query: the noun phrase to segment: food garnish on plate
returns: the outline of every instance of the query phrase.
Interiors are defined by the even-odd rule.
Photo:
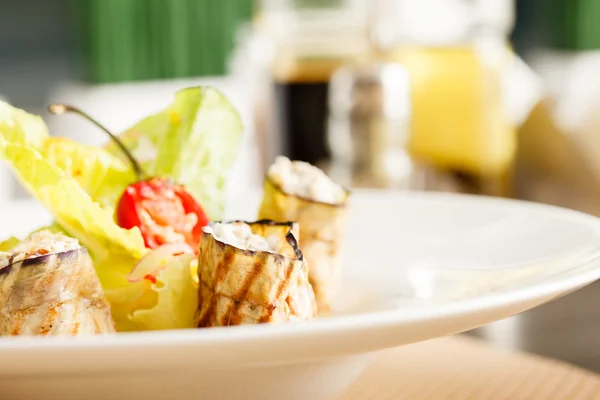
[[[111,323],[119,331],[189,328],[293,321],[313,319],[320,308],[327,309],[336,288],[339,259],[339,243],[343,233],[349,192],[334,183],[315,167],[281,158],[270,168],[258,222],[223,221],[226,180],[236,158],[243,128],[239,114],[223,95],[211,87],[202,86],[179,90],[170,106],[142,120],[121,134],[115,135],[81,110],[69,105],[53,104],[48,109],[55,114],[78,113],[107,133],[111,139],[104,147],[87,146],[63,137],[51,136],[42,119],[0,101],[0,158],[6,161],[22,184],[54,217],[52,224],[32,234],[21,243],[17,237],[0,243],[0,251],[19,251],[36,238],[47,237],[59,243],[78,243],[74,249],[46,254],[31,260],[17,260],[13,256],[0,272],[0,279],[4,279],[1,293],[5,301],[3,327],[15,334],[35,332],[72,335],[89,331],[89,319],[104,316],[109,320],[96,324],[98,333],[111,331]],[[23,311],[30,302],[24,294],[29,284],[33,294],[38,288],[28,273],[42,283],[46,272],[53,274],[52,288],[81,294],[80,298],[88,302],[91,295],[106,307],[74,313],[73,308],[58,311],[66,317],[49,324],[35,320]],[[53,302],[39,295],[32,311],[49,309]],[[60,274],[66,271],[76,274],[69,279]],[[93,295],[86,292],[89,285],[93,286]]]
[[[176,184],[171,178],[153,177],[148,177],[136,159],[121,140],[84,112],[74,107],[62,104],[51,104],[48,109],[54,114],[61,115],[67,112],[73,112],[82,116],[103,130],[119,148],[131,165],[135,173],[137,181],[127,186],[117,203],[117,207],[115,211],[115,219],[118,225],[126,229],[139,228],[147,248],[154,249],[162,245],[172,243],[187,243],[194,252],[198,248],[201,230],[209,221],[202,207],[186,189],[183,185]]]
[[[297,243],[298,223],[278,223],[266,220],[246,223],[241,221],[213,223],[203,229],[198,262],[199,296],[198,327],[202,327],[279,322],[294,320],[308,320],[315,317],[317,310],[313,290],[308,280],[308,270]]]
[[[297,221],[299,225],[299,243],[308,264],[310,282],[313,287],[320,312],[329,310],[334,296],[338,288],[341,259],[341,243],[346,225],[348,203],[350,196],[349,191],[331,180],[322,170],[308,163],[300,161],[291,161],[287,158],[279,156],[269,168],[265,179],[263,199],[259,211],[259,218],[280,221]]]
[[[112,317],[109,303],[105,297],[91,259],[86,248],[82,247],[77,240],[58,233],[43,230],[35,233],[5,252],[0,252],[0,335],[83,335],[115,332],[115,323]]]
[[[162,111],[143,119],[118,137],[125,147],[139,155],[141,146],[146,149],[138,170],[116,141],[101,147],[87,146],[63,137],[51,136],[41,118],[0,101],[0,158],[6,161],[22,184],[55,218],[50,229],[75,239],[88,250],[119,331],[188,328],[195,327],[194,317],[197,307],[197,285],[191,272],[201,231],[197,226],[222,217],[225,194],[225,180],[235,160],[242,133],[242,124],[238,113],[224,96],[214,88],[202,86],[184,89],[176,93],[174,101]],[[198,213],[190,217],[190,202],[186,194],[204,211],[206,218]],[[10,247],[16,239],[12,238],[0,246]],[[175,249],[169,245],[185,245],[187,250]],[[140,169],[145,175],[141,181],[136,174]],[[140,280],[136,275],[140,271],[146,272]]]

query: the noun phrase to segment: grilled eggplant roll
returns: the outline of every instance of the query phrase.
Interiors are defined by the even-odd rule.
[[[328,311],[338,286],[341,260],[341,243],[346,224],[347,214],[347,206],[350,195],[349,191],[336,184],[319,169],[305,162],[291,161],[284,157],[278,157],[273,165],[269,168],[264,186],[264,195],[259,212],[259,218],[280,221],[295,221],[299,223],[299,242],[308,265],[310,282],[314,290],[318,307],[320,312]]]
[[[214,223],[204,228],[201,240],[198,266],[199,288],[199,309],[197,315],[198,327],[224,326],[313,319],[316,315],[316,304],[314,294],[308,279],[308,270],[296,240],[298,228],[297,224],[260,221],[249,223],[235,221],[227,223]]]
[[[104,333],[116,331],[109,304],[105,298],[87,249],[80,246],[78,241],[60,234],[47,231],[41,231],[33,234],[8,252],[0,253],[0,335],[79,335]]]

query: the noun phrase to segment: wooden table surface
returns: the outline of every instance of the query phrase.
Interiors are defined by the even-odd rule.
[[[569,295],[519,315],[467,333],[468,334],[488,341],[496,346],[506,348],[526,351],[547,356],[574,364],[593,371],[600,372],[600,280]]]
[[[433,340],[382,352],[372,364],[339,400],[509,400],[600,400],[600,375],[544,357],[494,348],[484,341],[464,336],[455,336]]]

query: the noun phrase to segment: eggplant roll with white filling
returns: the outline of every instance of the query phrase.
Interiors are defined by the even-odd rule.
[[[78,241],[60,234],[47,231],[41,231],[35,233],[9,251],[0,253],[0,335],[78,335],[108,333],[116,331],[109,304],[104,295],[87,249],[79,245]]]
[[[338,288],[341,264],[341,245],[346,226],[348,202],[350,197],[350,192],[334,182],[318,168],[307,163],[299,161],[291,161],[284,157],[277,157],[275,163],[269,168],[265,182],[263,199],[259,212],[259,218],[280,221],[295,221],[299,223],[299,244],[309,267],[309,278],[314,290],[319,311],[326,311],[330,309],[332,300]]]
[[[198,260],[199,294],[198,326],[203,327],[280,322],[295,320],[308,320],[314,318],[317,312],[314,293],[308,279],[308,270],[302,254],[297,244],[297,224],[266,221],[247,222],[236,221],[224,223],[213,223],[203,229]]]

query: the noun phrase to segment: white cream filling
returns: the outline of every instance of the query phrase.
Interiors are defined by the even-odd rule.
[[[320,169],[308,163],[300,161],[291,161],[286,157],[278,156],[273,164],[269,167],[268,174],[269,178],[282,189],[285,193],[310,199],[314,201],[325,203],[336,204],[344,201],[345,196],[345,192],[343,188],[334,182]]]
[[[266,237],[252,233],[250,226],[246,223],[242,222],[235,222],[231,223],[216,223],[211,226],[207,226],[203,228],[204,232],[212,234],[215,239],[238,248],[255,251],[264,251],[276,253],[279,247],[280,239],[275,236]]]
[[[47,230],[43,230],[34,233],[7,252],[0,252],[0,269],[5,267],[10,264],[27,259],[39,257],[44,255],[63,252],[77,249],[81,247],[77,239],[68,237],[59,233],[53,233]]]

